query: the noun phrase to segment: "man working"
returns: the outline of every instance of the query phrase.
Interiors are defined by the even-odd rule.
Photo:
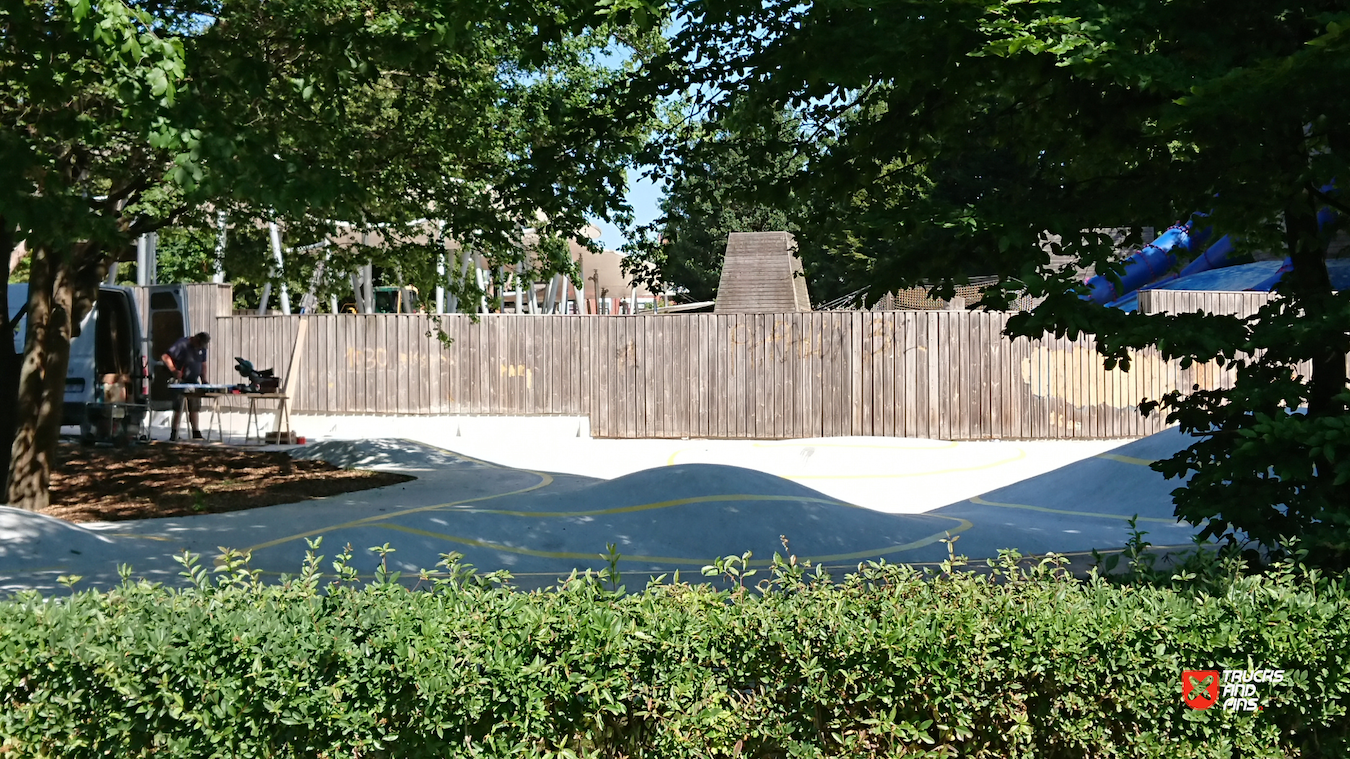
[[[192,336],[180,338],[161,357],[161,361],[177,383],[206,383],[207,356],[210,337],[208,333],[202,332]],[[193,439],[204,438],[199,429],[200,398],[196,395],[188,395],[182,390],[174,390],[173,402],[172,427],[169,441],[176,441],[184,403],[186,399]]]

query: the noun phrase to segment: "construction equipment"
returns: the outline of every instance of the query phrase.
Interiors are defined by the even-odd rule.
[[[419,305],[418,291],[415,287],[409,285],[402,287],[383,286],[374,288],[374,313],[414,313],[418,311]],[[349,299],[342,303],[340,311],[344,313],[359,313],[356,301]]]
[[[248,380],[248,384],[242,388],[242,392],[253,393],[275,393],[279,391],[281,379],[276,377],[272,369],[257,370],[250,361],[240,357],[235,357],[236,369],[240,376]]]

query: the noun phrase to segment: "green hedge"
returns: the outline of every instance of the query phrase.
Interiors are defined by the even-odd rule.
[[[0,756],[637,757],[784,756],[1167,757],[1344,756],[1350,753],[1350,620],[1346,581],[1285,564],[1262,576],[1246,576],[1233,564],[1158,586],[1075,579],[1049,561],[1018,569],[1011,557],[979,574],[951,566],[930,575],[894,565],[869,565],[833,584],[782,560],[757,587],[738,557],[719,564],[731,587],[667,582],[625,595],[610,572],[571,578],[553,589],[525,594],[503,585],[503,576],[477,577],[453,560],[413,592],[384,574],[363,583],[339,556],[337,582],[320,576],[317,556],[294,578],[266,585],[234,555],[210,572],[192,567],[192,588],[177,590],[128,581],[113,590],[47,598],[20,594],[0,606]],[[1262,686],[1262,712],[1196,711],[1182,704],[1182,669],[1277,668],[1289,671],[1283,684]]]

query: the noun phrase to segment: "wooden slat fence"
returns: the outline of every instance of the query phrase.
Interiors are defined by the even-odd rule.
[[[1188,313],[1202,311],[1212,314],[1225,314],[1247,317],[1255,314],[1274,297],[1274,293],[1262,292],[1181,291],[1164,290],[1147,290],[1139,293],[1139,308],[1144,313]]]
[[[186,290],[188,306],[188,326],[190,332],[211,331],[218,316],[230,314],[232,306],[232,286],[228,284],[195,283],[183,285]],[[149,325],[148,287],[132,285],[131,290],[137,306],[142,325]]]
[[[1211,314],[1233,315],[1243,317],[1253,316],[1264,306],[1279,295],[1275,293],[1263,292],[1172,291],[1157,290],[1140,292],[1140,309],[1145,313],[1188,313],[1202,311]],[[1297,364],[1294,371],[1306,377],[1312,374],[1312,365],[1309,361]],[[1231,373],[1225,373],[1223,381],[1230,387],[1233,380]],[[1347,369],[1350,370],[1350,354],[1347,358]]]
[[[1009,340],[1001,336],[1008,315],[965,311],[892,311],[722,315],[714,314],[601,317],[488,315],[476,323],[461,315],[441,316],[440,324],[453,342],[448,347],[438,342],[434,318],[424,315],[228,316],[214,321],[212,352],[222,370],[238,355],[285,376],[302,319],[307,321],[295,376],[287,381],[296,412],[332,414],[586,415],[597,437],[787,438],[850,435],[893,435],[956,440],[1131,437],[1154,433],[1165,426],[1161,418],[1142,418],[1136,403],[1176,388],[1214,387],[1231,379],[1214,365],[1182,368],[1147,349],[1135,355],[1131,372],[1104,370],[1088,339]]]

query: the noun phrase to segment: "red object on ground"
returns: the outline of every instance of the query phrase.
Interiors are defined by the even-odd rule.
[[[302,436],[296,436],[296,443],[300,445],[306,444],[306,438]]]

